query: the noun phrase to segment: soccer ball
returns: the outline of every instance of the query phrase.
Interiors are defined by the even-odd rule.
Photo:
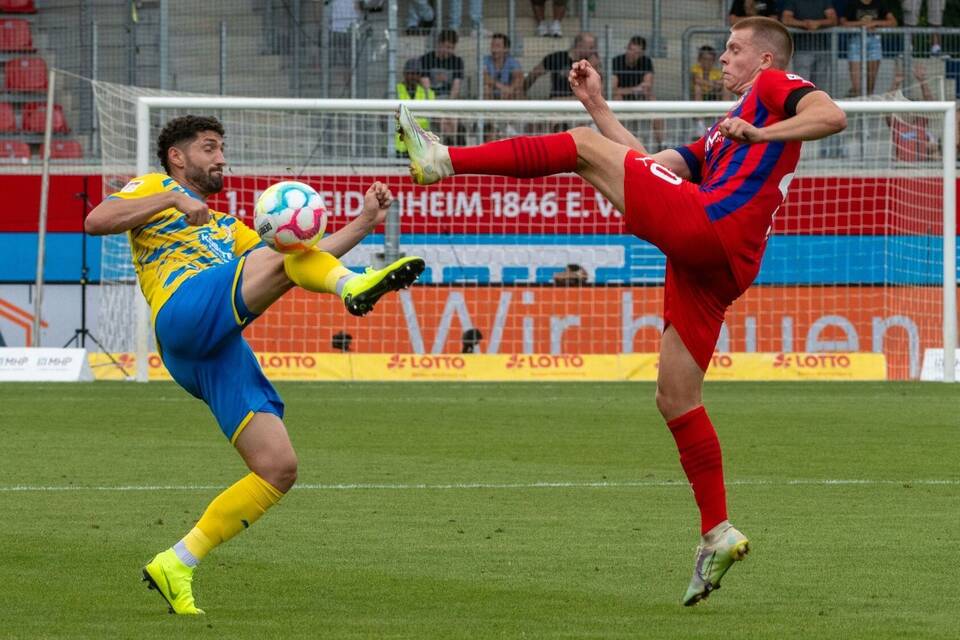
[[[318,242],[323,235],[327,221],[326,212],[319,195],[313,188],[306,184],[294,181],[284,181],[272,185],[261,194],[256,203],[254,213],[254,225],[262,240],[270,247],[281,253],[297,253],[307,250]]]

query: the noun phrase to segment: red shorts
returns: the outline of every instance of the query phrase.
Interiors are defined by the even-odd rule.
[[[696,185],[680,178],[648,157],[631,150],[625,158],[624,198],[626,227],[633,235],[652,243],[667,256],[664,313],[665,326],[674,326],[684,344],[702,370],[707,370],[718,340],[726,309],[742,292],[737,285],[726,254],[717,234],[704,209]]]

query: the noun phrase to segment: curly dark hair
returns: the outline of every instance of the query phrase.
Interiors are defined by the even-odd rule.
[[[157,154],[164,171],[169,174],[169,169],[167,156],[170,148],[184,141],[192,141],[201,131],[214,131],[223,137],[224,133],[224,127],[217,118],[210,116],[185,115],[171,120],[164,126],[157,139]]]

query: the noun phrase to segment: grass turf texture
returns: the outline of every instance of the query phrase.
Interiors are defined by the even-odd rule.
[[[720,591],[694,610],[677,605],[690,575],[699,519],[669,434],[653,407],[652,384],[282,384],[289,428],[300,457],[300,487],[253,527],[211,554],[197,572],[195,594],[209,615],[195,620],[168,616],[160,598],[139,582],[141,565],[188,530],[213,495],[246,472],[204,407],[172,384],[99,383],[88,385],[0,385],[0,473],[2,638],[198,637],[215,638],[327,637],[490,638],[494,637],[719,638],[955,638],[960,618],[954,581],[960,505],[960,384],[708,384],[706,402],[723,442],[732,519],[753,540],[754,552],[728,574]],[[831,479],[871,481],[864,484],[824,484]],[[567,487],[528,487],[532,483],[574,483]]]

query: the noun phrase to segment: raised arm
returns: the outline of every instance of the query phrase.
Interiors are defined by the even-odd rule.
[[[204,225],[209,219],[209,210],[206,203],[178,191],[167,191],[147,196],[127,199],[121,198],[108,198],[103,201],[89,213],[84,222],[85,231],[91,235],[105,235],[121,233],[143,225],[156,214],[166,209],[175,208],[186,216],[188,223],[192,225]]]
[[[361,214],[341,229],[325,237],[317,244],[317,248],[327,252],[339,258],[358,244],[384,222],[393,199],[392,193],[384,184],[378,181],[373,184],[367,191],[364,198],[364,205]]]
[[[727,138],[744,143],[817,140],[838,133],[846,128],[846,117],[844,113],[824,91],[812,91],[801,98],[796,107],[796,115],[766,127],[757,128],[739,118],[729,118],[720,123],[720,131]]]
[[[574,63],[568,76],[569,81],[574,94],[585,107],[601,132],[606,138],[646,154],[648,153],[639,140],[620,123],[602,96],[602,81],[598,72],[585,60],[581,60]]]

